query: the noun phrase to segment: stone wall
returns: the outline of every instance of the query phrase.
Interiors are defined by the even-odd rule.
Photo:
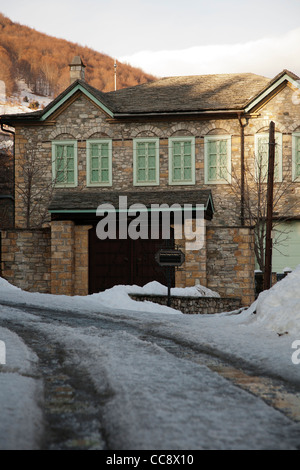
[[[30,230],[11,230],[1,231],[1,243],[2,247],[1,254],[1,276],[14,285],[24,290],[35,292],[50,293],[50,229]]]
[[[51,294],[57,294],[74,295],[75,263],[75,253],[74,249],[75,245],[74,234],[74,223],[71,221],[57,221],[51,223]]]
[[[176,296],[171,296],[171,308],[178,310],[185,314],[212,314],[224,312],[229,312],[237,310],[241,308],[241,299],[235,298],[200,297]],[[130,297],[134,300],[142,302],[147,301],[153,302],[162,305],[167,305],[168,296],[157,295],[130,294]],[[140,310],[143,310],[142,305]]]
[[[76,295],[88,295],[88,231],[92,226],[77,226],[71,221],[51,221],[51,294]]]
[[[206,220],[201,219],[198,228],[194,219],[190,228],[190,236],[187,229],[186,231],[186,221],[182,233],[182,238],[175,238],[175,245],[185,254],[185,260],[180,269],[175,271],[175,283],[176,287],[190,287],[200,283],[203,287],[207,285],[207,260],[206,237]],[[194,234],[195,235],[194,242],[190,243],[189,240],[193,239]],[[185,238],[187,234],[189,238]],[[176,237],[176,229],[175,231],[175,237]]]
[[[242,304],[246,306],[251,304],[254,300],[255,290],[255,284],[254,273],[255,267],[254,244],[254,236],[251,228],[239,227],[211,227],[207,227],[207,287],[218,292],[221,296],[228,297],[238,297],[242,299]]]
[[[1,231],[1,258],[0,275],[14,285],[26,291],[70,295],[88,295],[88,231],[91,226],[76,226],[70,221],[62,221],[60,222],[52,222],[52,227],[44,229],[17,229]]]

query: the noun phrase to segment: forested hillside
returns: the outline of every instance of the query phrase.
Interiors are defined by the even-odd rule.
[[[7,96],[11,96],[17,89],[17,80],[24,79],[26,83],[34,93],[45,96],[55,96],[66,88],[69,84],[69,65],[75,55],[80,55],[86,67],[85,72],[86,82],[102,91],[114,91],[114,59],[102,53],[97,52],[89,48],[41,33],[31,28],[15,23],[0,13],[0,79],[5,82]],[[155,78],[138,69],[125,64],[117,63],[117,87],[122,88],[147,82]]]

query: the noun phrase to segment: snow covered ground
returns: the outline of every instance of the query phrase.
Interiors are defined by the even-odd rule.
[[[136,302],[129,298],[128,292],[143,291],[136,286],[117,286],[105,292],[84,297],[69,297],[25,292],[0,279],[0,300],[15,307],[0,306],[0,319],[29,322],[38,330],[47,332],[49,338],[62,343],[70,352],[70,360],[77,359],[88,371],[99,391],[105,386],[114,390],[114,397],[106,407],[104,416],[108,433],[117,415],[122,449],[160,448],[197,449],[198,432],[205,437],[202,446],[206,449],[216,436],[225,448],[231,445],[237,448],[293,448],[299,444],[299,426],[295,424],[294,435],[289,422],[275,410],[242,391],[237,394],[235,387],[203,366],[176,360],[162,348],[138,339],[127,332],[104,333],[93,327],[76,329],[65,326],[42,325],[37,315],[20,312],[17,305],[41,307],[58,311],[72,311],[74,316],[84,313],[117,321],[122,319],[142,331],[151,331],[172,339],[184,341],[189,345],[208,347],[218,355],[247,363],[255,372],[281,378],[300,388],[300,265],[293,272],[266,292],[262,293],[254,304],[238,315],[233,312],[211,315],[185,315],[173,309],[148,302]],[[0,395],[1,401],[0,448],[35,448],[42,423],[38,397],[41,385],[34,377],[38,357],[9,329],[1,327],[0,340],[6,344],[6,364],[0,365]],[[164,288],[155,282],[144,287],[146,293],[159,293]],[[186,289],[186,294],[208,295],[207,290]],[[202,379],[199,387],[198,378],[200,366]],[[181,410],[180,415],[175,418],[174,410]],[[241,428],[234,429],[237,419]],[[182,425],[186,430],[186,435],[182,436]],[[170,441],[165,441],[168,432]],[[129,422],[137,424],[130,427]],[[112,436],[116,429],[111,429]]]
[[[6,96],[4,81],[0,81],[0,114],[11,114],[27,112],[31,112],[32,110],[29,106],[30,103],[38,101],[39,105],[39,109],[43,108],[51,102],[53,98],[37,95],[33,93],[23,80],[19,80],[17,84],[18,88],[17,92],[12,96]]]
[[[7,97],[6,94],[5,87],[5,83],[0,79],[0,115],[5,114],[15,114],[32,112],[34,110],[29,107],[30,103],[36,102],[40,103],[38,109],[41,109],[48,105],[52,100],[53,98],[37,95],[33,93],[23,80],[20,80],[17,82],[18,88],[17,92],[13,96]],[[13,144],[13,140],[10,134],[5,134],[0,129],[0,149],[7,149],[12,150]]]

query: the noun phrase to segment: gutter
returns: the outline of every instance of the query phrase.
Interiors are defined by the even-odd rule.
[[[245,156],[244,149],[245,145],[244,140],[244,130],[245,128],[248,124],[248,119],[243,116],[246,121],[247,122],[242,123],[242,116],[239,112],[238,117],[240,127],[241,149],[241,186],[240,207],[240,212],[241,226],[245,226]]]
[[[241,109],[235,110],[218,109],[214,110],[192,111],[174,111],[164,112],[132,113],[114,113],[114,117],[116,118],[127,117],[141,117],[162,116],[185,115],[207,115],[223,113],[228,114],[238,114],[238,115],[244,112],[244,110],[239,110]]]

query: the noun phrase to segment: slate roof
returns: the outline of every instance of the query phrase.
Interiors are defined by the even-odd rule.
[[[117,210],[119,206],[119,196],[127,196],[127,205],[128,209],[132,204],[144,204],[148,209],[153,204],[167,204],[170,206],[173,204],[179,204],[182,206],[185,204],[191,204],[194,206],[197,204],[202,204],[207,208],[208,212],[213,212],[213,203],[211,190],[186,190],[164,191],[147,191],[121,192],[99,191],[92,190],[86,191],[75,191],[69,192],[61,190],[56,192],[52,201],[49,207],[49,212],[63,211],[95,211],[100,204],[108,203],[113,205]]]
[[[28,113],[22,113],[11,115],[1,115],[1,122],[9,124],[19,120],[38,120],[72,91],[79,84],[88,92],[113,113],[115,118],[130,115],[164,114],[214,112],[233,112],[242,111],[246,105],[258,97],[278,80],[286,74],[293,80],[299,80],[298,76],[287,70],[283,71],[271,80],[265,77],[251,73],[233,74],[223,74],[171,77],[161,79],[140,85],[104,93],[81,80],[77,80],[58,96],[42,110]]]
[[[267,78],[250,73],[244,74],[229,74],[207,75],[165,78],[138,86],[107,93],[107,97],[112,104],[115,113],[133,113],[174,112],[214,110],[231,110],[242,109],[245,104],[271,81]]]

